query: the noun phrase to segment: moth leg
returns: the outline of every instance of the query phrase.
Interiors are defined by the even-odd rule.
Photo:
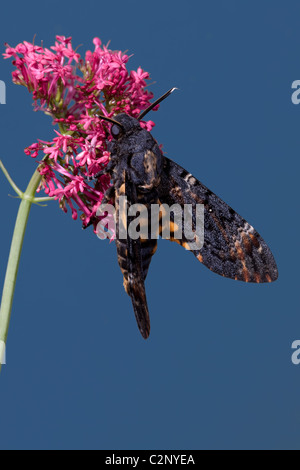
[[[93,176],[89,177],[84,177],[85,182],[93,182],[98,180],[98,178],[104,175],[111,174],[111,173],[114,169],[117,163],[115,158],[111,158],[107,165],[104,169],[97,173]]]
[[[112,157],[109,161],[107,165],[103,171],[104,173],[102,174],[107,174],[112,172],[116,166],[117,162],[116,158]]]
[[[84,174],[82,170],[80,169],[79,168],[79,173],[83,178],[85,183],[87,183],[91,182],[94,178],[95,177],[89,177],[85,175]]]
[[[124,183],[124,179],[123,174],[114,170],[111,174],[111,184],[116,188],[120,188]]]
[[[112,200],[113,198],[114,200],[115,192],[115,186],[113,185],[112,187],[111,185],[105,193],[101,204],[106,204]]]

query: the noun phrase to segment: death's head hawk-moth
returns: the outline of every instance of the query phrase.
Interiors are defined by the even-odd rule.
[[[179,205],[182,210],[182,220],[184,225],[184,205],[204,205],[204,240],[202,248],[190,250],[197,259],[212,271],[224,277],[251,283],[271,283],[279,277],[275,260],[269,247],[256,230],[242,217],[186,170],[170,159],[165,157],[151,133],[141,126],[140,122],[146,114],[174,91],[174,88],[164,95],[136,118],[123,113],[116,116],[112,119],[101,116],[99,117],[112,123],[111,132],[113,140],[109,143],[110,161],[103,173],[110,174],[112,186],[105,197],[105,202],[112,201],[116,210],[116,242],[118,261],[123,274],[125,290],[131,298],[137,323],[142,336],[146,339],[150,333],[150,322],[145,287],[145,282],[151,260],[157,248],[157,238],[150,238],[151,222],[149,214],[148,217],[149,236],[133,239],[128,235],[122,239],[118,236],[120,225],[120,197],[126,197],[127,209],[132,205],[141,204],[149,208],[153,205]],[[174,229],[174,217],[171,213],[170,224],[170,240],[178,243],[188,250],[190,241],[186,238],[183,231],[181,239],[177,238]],[[158,236],[164,228],[160,224]]]

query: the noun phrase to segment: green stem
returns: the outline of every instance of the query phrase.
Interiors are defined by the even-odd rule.
[[[1,348],[4,350],[6,343],[8,331],[17,276],[24,237],[32,202],[34,204],[35,194],[41,180],[41,174],[36,170],[24,194],[21,195],[22,200],[19,209],[14,231],[5,279],[1,305],[0,312],[0,355],[1,355]],[[0,371],[1,369],[1,362],[2,356],[0,358]]]

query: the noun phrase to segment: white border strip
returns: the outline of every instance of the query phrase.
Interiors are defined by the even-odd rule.
[[[0,340],[0,364],[5,365],[6,363],[6,345],[4,341]]]

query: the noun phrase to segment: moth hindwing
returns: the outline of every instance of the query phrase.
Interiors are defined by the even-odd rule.
[[[151,210],[152,206],[177,205],[183,229],[181,238],[177,237],[174,230],[175,224],[174,215],[171,211],[169,221],[170,239],[192,252],[195,257],[212,271],[225,277],[246,282],[261,283],[276,281],[278,274],[277,266],[269,247],[255,229],[223,201],[193,176],[170,159],[164,157],[157,143],[150,133],[141,127],[139,120],[124,114],[116,116],[111,132],[114,139],[109,146],[111,158],[106,171],[110,174],[114,190],[114,202],[116,210],[116,244],[119,264],[124,278],[124,286],[127,293],[131,298],[138,326],[143,337],[148,338],[150,331],[150,321],[145,289],[145,281],[151,261],[157,247],[157,237],[153,236]],[[204,205],[204,239],[202,248],[191,249],[190,240],[186,238],[184,228],[185,222],[184,209],[187,204],[194,208],[198,205]],[[139,219],[139,230],[145,223],[147,227],[147,235],[130,236],[129,224],[134,218],[131,211],[135,205],[141,205],[147,209],[145,217]],[[120,201],[126,199],[126,220],[124,223],[124,210],[121,210]],[[120,237],[120,225],[126,225],[126,236]],[[196,230],[196,217],[193,209],[192,230]],[[162,234],[163,222],[158,229],[156,235]]]

